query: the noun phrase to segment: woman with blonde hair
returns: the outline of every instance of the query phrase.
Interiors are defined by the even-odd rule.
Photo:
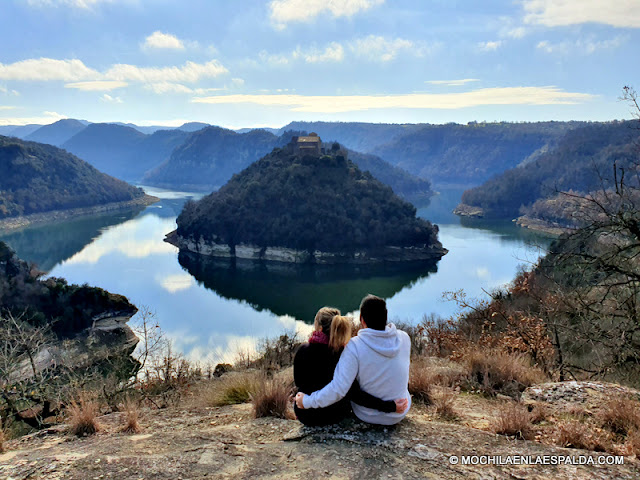
[[[351,319],[341,315],[338,309],[331,307],[323,307],[317,313],[314,320],[314,330],[308,342],[302,345],[296,353],[294,360],[294,380],[299,392],[310,394],[325,387],[333,378],[333,374],[343,349],[351,338],[354,326]],[[396,401],[384,401],[361,391],[356,380],[349,394],[342,400],[325,408],[313,409],[300,409],[294,404],[294,409],[298,418],[303,424],[312,426],[334,424],[351,414],[351,399],[360,405],[386,412],[396,411]]]

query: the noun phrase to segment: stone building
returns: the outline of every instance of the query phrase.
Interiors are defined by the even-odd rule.
[[[312,132],[307,136],[293,137],[292,142],[295,155],[296,154],[309,154],[320,155],[322,152],[322,143],[320,137],[316,133]]]

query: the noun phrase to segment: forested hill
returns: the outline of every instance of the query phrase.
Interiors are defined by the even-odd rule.
[[[560,139],[556,147],[541,155],[537,159],[522,166],[508,170],[478,187],[468,190],[463,194],[462,204],[483,209],[484,216],[512,218],[516,217],[537,200],[552,197],[560,191],[572,190],[585,193],[600,189],[602,179],[607,183],[612,175],[614,162],[620,167],[636,166],[639,158],[638,145],[640,134],[637,128],[637,122],[625,122],[595,123],[568,132]]]
[[[53,123],[42,127],[25,137],[25,140],[48,144],[56,146],[60,146],[65,142],[78,133],[86,128],[87,124],[74,119],[63,119]]]
[[[148,173],[142,181],[146,184],[163,187],[189,189],[210,191],[220,186],[230,179],[233,174],[237,173],[269,152],[275,147],[287,145],[293,135],[306,135],[307,131],[286,131],[279,137],[263,130],[254,130],[244,133],[239,133],[218,127],[208,127],[190,135],[182,145],[175,149],[169,160]],[[362,169],[370,171],[374,177],[392,187],[396,193],[412,201],[426,199],[432,194],[430,184],[427,180],[418,178],[399,168],[394,166],[375,156],[349,151],[350,159]]]
[[[222,188],[197,202],[188,202],[177,220],[178,227],[177,234],[184,239],[203,239],[208,242],[233,246],[243,244],[284,247],[308,251],[341,252],[386,246],[431,246],[441,250],[437,237],[437,227],[417,217],[415,207],[396,196],[390,188],[377,180],[369,172],[363,172],[340,152],[319,156],[295,156],[289,148],[276,149],[235,176]]]
[[[84,161],[65,151],[53,146],[20,140],[16,138],[0,136],[0,213],[0,219],[10,217],[50,211],[92,206],[115,202],[128,201],[145,195],[143,191],[119,180],[102,173]]]
[[[400,137],[385,145],[375,149],[373,153],[415,175],[430,179],[433,183],[480,184],[494,175],[531,160],[553,145],[568,130],[579,126],[579,122],[503,123],[477,123],[473,122],[466,125],[451,124],[441,125],[429,125]]]
[[[133,181],[139,181],[146,171],[156,166],[168,158],[173,150],[185,141],[189,133],[180,129],[168,130],[159,130],[149,135],[144,134],[132,127],[114,124],[96,123],[88,126],[63,144],[63,148],[85,160],[100,170],[108,174],[124,180]]]

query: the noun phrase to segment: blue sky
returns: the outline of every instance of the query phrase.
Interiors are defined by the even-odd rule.
[[[629,106],[618,100],[624,85],[640,86],[640,0],[521,0],[480,2],[471,0],[2,0],[0,15],[0,124],[50,123],[66,116],[95,122],[122,121],[145,125],[178,125],[186,121],[199,121],[230,127],[281,126],[293,120],[329,120],[409,123],[422,122],[437,123],[479,121],[604,120],[630,118]]]

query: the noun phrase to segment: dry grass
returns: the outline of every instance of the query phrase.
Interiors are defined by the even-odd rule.
[[[533,429],[532,416],[525,405],[514,402],[510,402],[501,406],[496,417],[491,425],[492,429],[495,433],[515,437],[521,439],[533,439],[535,435]]]
[[[140,432],[141,428],[139,424],[140,410],[138,403],[131,400],[127,400],[124,405],[125,417],[125,423],[121,432],[134,434]]]
[[[0,454],[5,453],[6,451],[5,440],[6,442],[6,435],[3,427],[0,421]]]
[[[552,442],[557,445],[562,447],[584,449],[602,452],[611,451],[613,447],[610,436],[604,432],[587,423],[577,421],[560,422],[555,428],[555,432],[552,436]]]
[[[255,418],[269,417],[288,418],[293,418],[293,413],[291,407],[291,398],[292,390],[290,385],[286,382],[275,378],[264,379],[255,393],[252,397],[253,413]]]
[[[203,391],[204,403],[209,406],[220,406],[244,403],[249,402],[260,386],[261,380],[261,375],[257,372],[249,372],[228,373],[219,379],[212,380]]]
[[[433,403],[431,392],[432,387],[435,382],[434,374],[426,361],[418,361],[411,362],[408,389],[414,400],[422,403],[428,405]]]
[[[634,429],[627,434],[626,441],[624,445],[625,453],[627,455],[635,455],[636,457],[640,457],[640,430]]]
[[[527,356],[513,353],[508,353],[498,349],[483,349],[475,348],[467,351],[461,360],[468,366],[468,373],[472,384],[485,393],[492,395],[499,393],[517,398],[526,387],[546,381],[547,377],[540,368],[532,366]]]
[[[435,413],[441,418],[449,420],[454,420],[458,416],[454,408],[456,401],[456,395],[454,391],[448,388],[441,388],[438,392],[431,395],[432,403],[435,408]]]
[[[76,436],[85,436],[94,434],[100,430],[100,426],[97,420],[99,413],[99,404],[95,398],[88,394],[84,393],[79,396],[78,400],[72,401],[67,408],[67,414],[69,426],[69,431]]]
[[[602,406],[602,409],[598,412],[597,419],[602,427],[617,435],[627,435],[631,430],[636,431],[640,429],[640,402],[624,395],[620,395],[612,398]]]
[[[531,410],[530,414],[531,422],[536,425],[541,423],[545,421],[549,415],[549,410],[547,406],[539,404],[541,405],[535,405]]]

